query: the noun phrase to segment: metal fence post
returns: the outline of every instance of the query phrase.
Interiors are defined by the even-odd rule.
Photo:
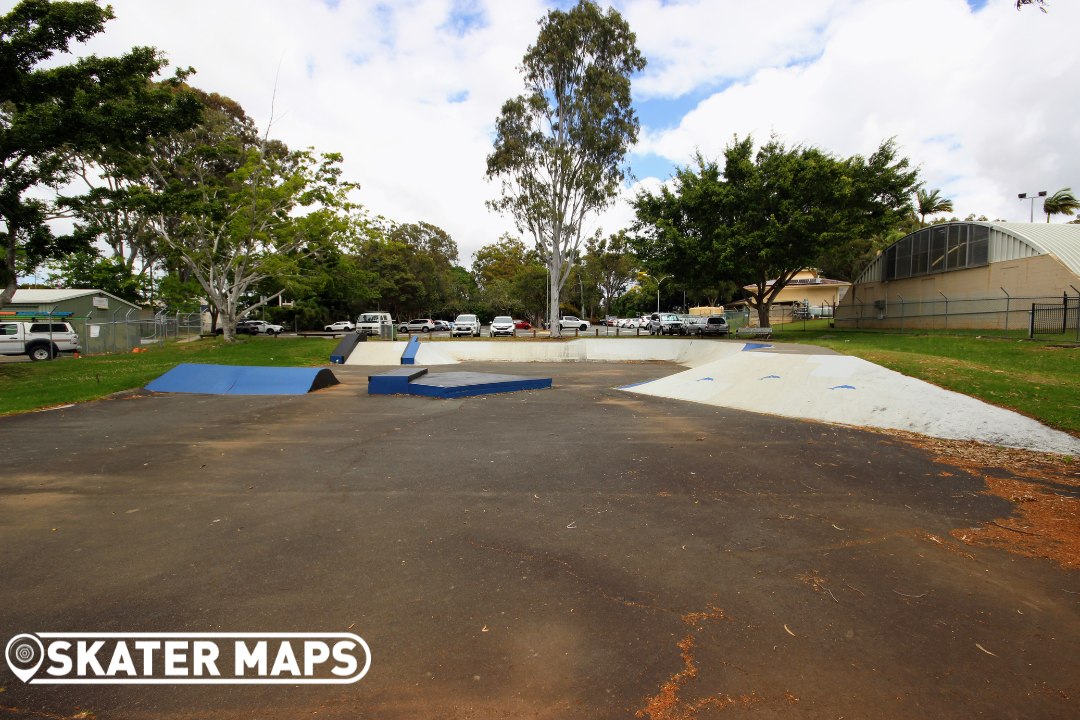
[[[1011,297],[1009,293],[1003,287],[999,287],[1006,296],[1006,307],[1005,316],[1004,331],[1007,336],[1009,327],[1009,319],[1011,301]]]
[[[905,312],[904,305],[904,301],[903,297],[899,294],[897,294],[898,300],[899,298],[901,312],[900,317],[900,322],[899,329],[901,334],[903,333],[904,319]]]
[[[945,312],[944,329],[946,330],[948,329],[949,307],[949,298],[939,291],[938,295],[941,295],[945,300]]]
[[[1074,286],[1070,284],[1070,286],[1077,294],[1076,324],[1077,335],[1076,336],[1077,342],[1080,342],[1080,291]],[[1068,312],[1068,308],[1066,308],[1066,315]]]

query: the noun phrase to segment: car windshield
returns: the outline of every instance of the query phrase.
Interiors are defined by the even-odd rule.
[[[513,321],[511,317],[507,316],[498,316],[494,318],[493,323],[504,324],[512,323]]]
[[[378,322],[380,319],[379,315],[375,314],[366,314],[361,316],[360,322]]]
[[[476,322],[476,315],[459,315],[455,322],[463,323]]]

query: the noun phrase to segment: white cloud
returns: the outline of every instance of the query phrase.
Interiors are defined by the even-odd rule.
[[[904,154],[921,167],[925,182],[953,199],[957,215],[972,213],[1026,221],[1028,206],[1017,204],[1016,192],[1080,185],[1080,164],[1074,151],[1080,132],[1075,121],[1080,99],[1073,79],[1080,70],[1080,57],[1073,37],[1080,15],[1076,5],[1056,3],[1049,14],[1016,11],[1008,0],[995,0],[976,14],[961,0],[866,0],[842,5],[830,16],[820,57],[802,66],[761,68],[748,79],[707,97],[676,128],[647,135],[639,148],[684,165],[696,147],[716,158],[734,133],[764,138],[774,132],[790,143],[814,144],[840,154],[869,153],[884,139],[895,136]]]
[[[1027,219],[1027,206],[1016,201],[1017,192],[1080,186],[1078,68],[1080,57],[1074,38],[1080,11],[1075,3],[1054,2],[1048,14],[1015,10],[1011,0],[994,0],[974,14],[963,0],[775,0],[769,3],[639,0],[616,0],[651,65],[634,83],[637,98],[684,108],[687,97],[705,98],[682,116],[665,121],[666,130],[645,129],[637,153],[684,165],[696,148],[716,157],[734,134],[778,132],[787,142],[814,144],[839,154],[869,153],[886,137],[896,136],[903,152],[922,168],[926,183],[953,199],[959,216],[972,212],[1014,220]],[[174,66],[195,66],[194,85],[236,99],[263,128],[273,115],[273,135],[294,146],[343,153],[347,176],[363,185],[358,197],[372,212],[403,222],[426,220],[444,228],[458,241],[464,263],[478,247],[513,229],[511,220],[491,214],[483,204],[499,191],[483,179],[493,124],[502,102],[522,90],[517,68],[549,4],[543,0],[456,2],[452,0],[363,1],[271,0],[253,5],[232,0],[110,0],[118,18],[88,46],[99,54],[117,54],[135,45],[152,45],[164,51]],[[597,220],[607,233],[630,223],[627,189],[623,199]],[[464,25],[451,22],[464,8],[471,16]],[[643,184],[654,187],[656,180],[639,170]],[[15,3],[0,0],[4,13]]]

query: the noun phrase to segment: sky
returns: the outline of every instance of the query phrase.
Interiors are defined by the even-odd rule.
[[[633,78],[633,96],[642,131],[627,161],[634,179],[590,228],[613,234],[633,222],[629,200],[640,190],[654,190],[697,153],[716,159],[735,135],[819,147],[838,156],[871,153],[889,137],[920,171],[923,182],[954,202],[954,215],[1027,222],[1031,206],[1016,194],[1080,187],[1080,2],[1053,0],[1045,14],[1031,8],[1017,11],[1013,0],[772,0],[768,3],[724,0],[600,0],[616,8],[630,24],[649,66]],[[501,103],[523,91],[519,65],[546,12],[572,3],[535,0],[271,0],[110,0],[116,16],[103,33],[77,49],[79,54],[116,55],[138,45],[158,47],[174,67],[194,67],[192,85],[236,99],[260,127],[292,147],[343,153],[345,175],[362,186],[356,197],[371,213],[398,222],[429,222],[449,232],[459,246],[462,265],[480,247],[516,231],[512,219],[488,211],[484,202],[498,197],[498,186],[484,177]],[[16,3],[0,0],[3,13]]]

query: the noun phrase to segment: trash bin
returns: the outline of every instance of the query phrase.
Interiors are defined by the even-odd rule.
[[[380,325],[380,338],[384,340],[394,340],[394,324],[383,321]]]

